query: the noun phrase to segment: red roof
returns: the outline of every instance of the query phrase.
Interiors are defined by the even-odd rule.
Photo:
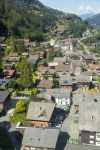
[[[100,65],[99,64],[95,65],[97,64],[90,64],[88,65],[90,70],[100,70]]]
[[[10,52],[9,55],[9,57],[17,57],[18,55],[18,53],[14,52]]]
[[[5,76],[13,76],[15,72],[15,70],[4,70],[3,72]]]

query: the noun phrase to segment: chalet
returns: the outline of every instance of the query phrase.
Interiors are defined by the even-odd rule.
[[[34,65],[38,62],[39,58],[39,54],[35,54],[31,52],[29,54],[28,62],[33,65]]]
[[[66,88],[71,90],[72,92],[73,79],[71,76],[64,75],[60,77],[60,82],[59,80],[60,88],[64,88],[62,89]]]
[[[10,78],[14,77],[15,73],[15,70],[10,70],[6,69],[8,70],[3,70],[3,74],[5,78]]]
[[[54,58],[53,62],[57,62],[56,63],[60,62],[65,63],[66,61],[66,57],[54,57]]]
[[[50,68],[46,69],[45,69],[40,72],[40,73],[44,80],[45,79],[53,80],[53,76],[55,72],[53,69],[48,69]]]
[[[73,81],[75,78],[76,84],[79,86],[77,87],[81,87],[88,86],[92,81],[92,76],[87,76],[82,75],[78,76],[77,75],[74,79],[73,77]],[[75,83],[75,82],[74,81],[74,83]]]
[[[70,65],[66,65],[62,63],[57,63],[59,64],[55,67],[55,72],[59,75],[57,76],[68,75],[70,74]]]
[[[37,86],[39,90],[40,88],[40,90],[43,89],[51,89],[53,86],[53,81],[51,80],[41,80]]]
[[[24,132],[22,143],[22,147],[21,150],[34,150],[32,149],[37,150],[55,150],[56,148],[57,143],[59,135],[59,129],[55,128],[34,128],[30,127],[32,128],[26,128]]]
[[[89,63],[88,68],[90,71],[95,71],[93,72],[97,71],[95,70],[100,71],[100,64],[90,64]]]
[[[60,77],[60,87],[63,88],[68,88],[72,89],[72,87],[74,91],[75,90],[79,87],[81,87],[88,86],[92,81],[92,77],[90,76],[81,76],[83,75],[77,76],[72,76],[64,75]]]
[[[56,66],[58,66],[58,62],[52,62],[48,64],[50,69],[55,69]]]
[[[79,111],[79,106],[80,104],[83,100],[85,96],[85,94],[79,89],[75,91],[72,93],[72,101],[75,108],[75,113],[78,113]]]
[[[0,78],[0,89],[6,89],[8,85],[9,81],[9,79],[4,79]]]
[[[100,47],[100,42],[96,43],[93,43],[91,46],[91,48],[95,48]]]
[[[84,96],[83,102],[80,103],[79,110],[79,125],[80,135],[81,143],[89,145],[93,145],[100,146],[100,117],[99,119],[100,113],[100,93],[96,94],[88,95],[85,97]]]
[[[72,60],[71,65],[73,73],[74,74],[77,76],[78,75],[80,75],[85,64],[82,60]]]
[[[70,45],[68,44],[63,43],[61,46],[61,48],[63,52],[67,50],[67,51],[70,50]]]
[[[93,72],[91,71],[85,71],[80,73],[82,74],[80,75],[84,76],[88,76],[92,77],[93,76]]]
[[[70,106],[71,102],[71,91],[66,89],[60,89],[56,88],[58,89],[47,89],[46,95],[51,95],[51,97],[52,101],[56,103],[58,105],[62,106],[66,105]]]
[[[47,70],[49,68],[45,66],[39,66],[37,69],[37,71],[42,72],[42,70]]]
[[[29,48],[30,44],[30,40],[28,39],[24,39],[22,40],[25,46],[25,47]]]
[[[7,46],[6,43],[1,43],[0,45],[2,50],[4,50],[6,47]]]
[[[2,112],[2,110],[6,109],[10,100],[10,92],[8,91],[0,91],[0,112]]]
[[[40,53],[39,51],[39,59],[42,60],[43,60],[45,53],[45,51],[41,51]]]
[[[16,52],[10,52],[9,54],[8,61],[11,62],[15,62],[13,63],[19,62],[20,58],[19,54]]]
[[[51,102],[57,103],[56,104],[56,105],[63,106],[68,106],[66,105],[70,106],[72,100],[71,99],[71,91],[67,89],[64,89],[56,88],[54,89],[48,89],[45,91],[40,92],[37,96],[41,99]]]
[[[87,55],[83,55],[83,58],[87,65],[88,64],[89,64],[93,62],[93,56],[89,54]]]
[[[30,102],[27,115],[26,120],[28,120],[33,126],[42,127],[46,127],[50,126],[51,121],[52,122],[54,110],[55,108],[55,104],[53,103],[49,103],[35,102]]]
[[[6,42],[5,44],[6,37],[0,37],[0,49],[3,50],[6,48]]]
[[[66,144],[66,146],[65,150],[99,150],[100,148],[96,146],[90,145],[92,146],[88,145],[76,144]]]
[[[10,70],[14,68],[14,65],[11,63],[3,63],[4,68]]]

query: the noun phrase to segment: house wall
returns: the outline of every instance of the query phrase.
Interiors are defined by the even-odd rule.
[[[3,103],[0,103],[0,113],[2,111],[3,107]]]
[[[0,110],[3,111],[1,110],[6,109],[10,100],[10,95],[9,95],[4,102],[5,103],[0,103]]]
[[[68,90],[72,91],[72,86],[60,86],[61,89],[70,89]]]
[[[57,104],[62,105],[70,105],[70,99],[68,98],[69,99],[63,98],[55,98],[56,105]]]
[[[100,146],[100,133],[93,132],[85,131],[81,131],[81,141],[84,145],[84,142],[86,144],[93,145]]]
[[[22,146],[21,150],[54,150],[54,149],[42,148],[38,148],[32,147]]]
[[[39,127],[44,127],[42,126],[48,127],[49,126],[48,122],[36,121],[30,121],[33,127],[34,126]]]

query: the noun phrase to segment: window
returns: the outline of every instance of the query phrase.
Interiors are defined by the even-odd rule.
[[[88,143],[93,144],[94,144],[94,141],[91,141]]]
[[[92,135],[90,135],[90,138],[93,139],[95,137]]]

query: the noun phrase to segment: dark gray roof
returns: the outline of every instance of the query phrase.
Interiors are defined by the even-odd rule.
[[[81,75],[80,76],[76,76],[75,79],[77,83],[88,83],[92,82],[92,78],[90,76],[86,76],[82,75],[84,76]]]
[[[0,91],[0,102],[3,103],[9,95],[11,93],[8,91]]]
[[[73,60],[72,63],[73,67],[82,67],[86,64],[81,60]]]
[[[96,95],[90,94],[92,95],[87,95],[85,96],[83,101],[80,103],[79,108],[79,128],[80,130],[89,131],[96,132],[100,132],[100,93],[98,94],[94,94]]]
[[[54,57],[53,63],[54,62],[66,62],[66,57]]]
[[[83,59],[88,60],[92,60],[93,58],[94,57],[90,54],[86,55],[88,54],[82,56],[85,58]]]
[[[49,123],[50,120],[55,107],[55,104],[53,103],[49,103],[35,102],[30,102],[28,110],[27,117],[26,116],[27,120],[31,120],[44,121],[48,121]]]
[[[93,103],[95,99],[96,100],[99,102],[100,105],[100,93],[93,94],[89,93],[86,94],[81,91],[76,91],[78,92],[73,92],[72,97],[73,103],[74,105],[78,105],[82,102],[87,103],[85,104],[89,103]]]
[[[48,128],[26,128],[24,134],[22,144],[24,146],[39,148],[48,148],[55,149],[56,147],[57,140],[59,135],[59,129],[55,128],[56,129]]]
[[[9,79],[0,79],[0,87],[4,87],[9,83]]]
[[[15,61],[16,62],[20,60],[20,56],[16,57],[9,57],[8,60],[11,61]]]
[[[64,85],[62,86],[69,85],[73,85],[75,83],[90,83],[92,80],[93,79],[89,76],[84,76],[80,75],[82,76],[78,76],[72,77],[74,76],[68,76],[64,75],[60,77],[60,85]]]
[[[66,86],[67,85],[73,85],[73,77],[64,75],[60,77],[60,85]]]
[[[48,70],[45,69],[41,71],[41,74],[44,75],[53,75],[55,72],[55,70],[51,69],[46,69]]]
[[[76,144],[78,145],[74,144],[67,144],[66,148],[64,149],[67,150],[100,150],[100,147],[96,146],[92,146],[80,145]]]
[[[51,90],[51,94],[53,97],[60,98],[70,98],[70,90],[65,90],[59,89],[50,89],[50,90],[48,88],[47,92],[48,90],[48,95],[50,91]]]
[[[10,63],[4,63],[3,65],[6,67],[8,67],[12,68],[14,65]]]

